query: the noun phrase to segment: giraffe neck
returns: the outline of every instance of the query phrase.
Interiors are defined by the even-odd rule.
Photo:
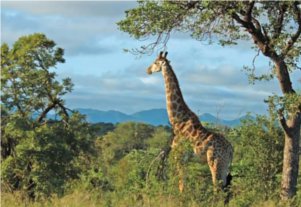
[[[185,102],[176,76],[170,65],[168,65],[162,69],[162,73],[165,81],[165,86],[166,98],[167,110],[170,122],[173,125],[185,121],[190,118],[191,114],[192,115],[196,116],[189,108]]]
[[[191,142],[193,146],[196,146],[203,142],[204,139],[210,135],[209,131],[205,128],[201,124],[198,117],[191,111],[185,102],[181,92],[179,84],[176,76],[169,63],[166,67],[162,68],[162,71],[165,82],[166,99],[167,109],[168,114],[170,122],[173,128],[175,134],[178,135],[183,136]]]

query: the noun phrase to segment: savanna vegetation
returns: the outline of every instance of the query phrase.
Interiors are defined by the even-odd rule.
[[[210,172],[206,164],[193,154],[189,143],[184,142],[175,150],[169,152],[172,135],[170,127],[166,126],[155,127],[147,124],[133,122],[117,124],[91,124],[86,121],[84,116],[65,107],[63,96],[72,90],[73,85],[70,79],[57,80],[54,66],[64,62],[63,51],[43,34],[35,34],[22,37],[10,48],[4,43],[1,48],[2,88],[1,101],[1,198],[3,206],[223,206],[224,195],[213,191]],[[254,119],[247,119],[238,127],[230,128],[207,124],[206,126],[225,135],[233,143],[235,150],[234,159],[232,167],[233,183],[230,190],[231,194],[230,206],[301,206],[300,190],[291,201],[281,202],[279,196],[282,166],[283,148],[283,132],[271,107],[270,116],[258,116]],[[184,193],[180,194],[177,187],[178,177],[175,167],[178,162],[184,170],[186,186]],[[55,113],[55,119],[46,115],[51,112]]]
[[[63,96],[72,91],[73,85],[69,78],[57,80],[55,66],[64,62],[64,50],[43,34],[33,34],[19,38],[10,48],[6,43],[1,45],[1,201],[3,206],[144,206],[224,206],[224,192],[214,192],[208,167],[199,158],[194,155],[189,143],[184,141],[174,150],[169,151],[172,137],[171,127],[165,126],[153,126],[141,123],[99,124],[88,123],[83,115],[66,107]],[[208,128],[223,134],[234,145],[234,158],[231,169],[233,177],[232,184],[229,190],[231,195],[229,206],[301,206],[301,184],[297,182],[301,175],[295,162],[299,160],[299,147],[300,125],[294,128],[294,124],[300,122],[300,96],[289,84],[289,72],[295,69],[300,54],[300,8],[298,3],[267,4],[263,1],[261,7],[256,7],[250,2],[222,4],[217,2],[212,3],[192,2],[147,2],[141,1],[138,8],[127,12],[127,19],[119,24],[121,29],[130,32],[137,38],[157,34],[168,34],[173,28],[182,29],[198,28],[195,25],[210,25],[214,23],[212,17],[220,17],[226,15],[221,24],[213,33],[227,34],[221,43],[229,44],[245,36],[241,36],[241,27],[246,28],[260,50],[275,63],[275,70],[271,70],[271,77],[276,75],[283,87],[283,96],[267,98],[270,110],[268,116],[256,115],[243,121],[240,126],[232,128],[206,124]],[[178,177],[175,167],[178,163],[185,171],[186,188],[182,194],[178,190]],[[293,16],[299,29],[293,35],[282,33],[284,29],[293,30],[279,25],[287,24],[289,15]],[[267,19],[272,25],[260,25],[256,18],[266,11],[274,16]],[[287,176],[293,176],[293,180],[289,185],[294,193],[284,194],[283,183]],[[283,173],[285,163],[294,170],[288,175]],[[200,38],[203,30],[192,30],[195,37]],[[163,14],[161,18],[153,18],[159,10]],[[199,16],[199,10],[204,12],[205,16]],[[285,42],[290,39],[291,43],[285,47]],[[277,13],[275,9],[282,9],[282,13]],[[290,198],[283,200],[283,194]],[[291,153],[285,156],[287,149]],[[272,59],[277,56],[277,62]],[[246,19],[241,19],[246,14]]]

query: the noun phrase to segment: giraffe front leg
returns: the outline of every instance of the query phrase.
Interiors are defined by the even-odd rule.
[[[172,141],[171,148],[174,149],[175,149],[177,145],[178,145],[180,141],[180,137],[178,136],[174,136],[173,140]]]
[[[179,192],[182,193],[183,193],[184,189],[184,172],[182,167],[180,163],[178,163],[177,166],[177,168],[178,180],[179,178],[178,183]]]
[[[173,151],[174,151],[174,160],[176,167],[176,171],[178,178],[178,188],[180,193],[182,193],[184,190],[184,171],[181,160],[183,155],[183,152],[178,147],[182,144],[178,143],[182,141],[181,140],[179,136],[175,136],[174,138],[171,146]]]

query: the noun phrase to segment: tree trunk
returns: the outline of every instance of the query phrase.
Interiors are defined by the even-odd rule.
[[[301,115],[299,112],[296,116],[288,120],[287,119],[287,124],[288,128],[285,132],[285,142],[283,160],[283,168],[281,186],[281,198],[282,200],[286,200],[291,198],[296,194],[297,188],[296,190],[298,174],[299,166],[299,149],[300,131]]]
[[[283,117],[280,121],[284,131],[285,135],[283,162],[283,166],[281,186],[281,199],[286,200],[291,198],[296,194],[297,188],[296,190],[299,167],[299,148],[300,130],[301,118],[300,105],[299,107],[299,111],[295,112],[289,113],[287,120]],[[285,63],[284,59],[278,56],[275,58],[271,57],[275,63],[276,69],[277,78],[278,80],[283,94],[296,94],[292,86],[286,63]]]

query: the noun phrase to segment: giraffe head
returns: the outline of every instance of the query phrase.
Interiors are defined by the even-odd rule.
[[[158,57],[154,62],[154,63],[149,66],[146,73],[151,74],[155,72],[160,72],[164,66],[166,66],[169,62],[166,58],[166,57],[168,53],[166,51],[163,55],[163,52],[161,51]]]

